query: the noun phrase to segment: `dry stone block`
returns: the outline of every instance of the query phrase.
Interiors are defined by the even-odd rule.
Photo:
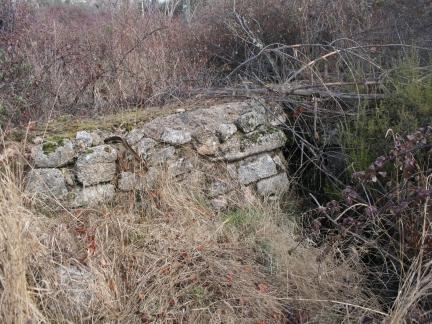
[[[169,128],[166,128],[162,134],[161,139],[161,141],[172,145],[183,145],[190,142],[192,140],[191,133],[187,131],[181,130],[177,130]]]
[[[116,134],[100,130],[94,131],[79,131],[73,140],[55,140],[44,143],[38,142],[32,150],[32,154],[37,170],[29,171],[27,188],[34,193],[53,194],[64,199],[65,204],[75,208],[112,200],[116,190],[123,191],[144,190],[157,186],[159,177],[166,172],[174,177],[172,180],[181,185],[200,187],[204,185],[209,198],[221,208],[227,203],[225,195],[234,194],[233,190],[240,184],[249,194],[245,194],[245,203],[257,195],[257,191],[262,195],[268,195],[285,190],[288,186],[288,178],[284,173],[286,169],[286,163],[280,149],[286,145],[287,138],[284,132],[272,126],[283,123],[286,117],[281,107],[277,105],[270,107],[263,102],[253,100],[242,102],[234,102],[157,117],[124,134],[126,141],[141,158],[137,160],[133,158],[126,145],[119,144],[107,145],[103,143],[106,138]],[[142,170],[141,165],[144,161],[148,169],[147,173],[118,172],[118,169],[133,170]],[[35,180],[36,175],[44,180]]]
[[[247,185],[261,179],[270,177],[277,174],[277,168],[275,163],[269,154],[264,154],[257,157],[252,157],[240,162],[240,165],[238,169],[238,174],[239,182],[244,185]]]
[[[81,141],[83,143],[88,147],[92,146],[93,144],[93,137],[89,132],[85,131],[78,131],[76,135],[76,139],[77,141]]]
[[[78,181],[85,186],[88,186],[113,180],[116,173],[116,165],[117,151],[112,147],[108,145],[101,145],[96,147],[95,147],[88,150],[78,157],[76,164],[76,170]]]
[[[74,208],[94,205],[105,202],[108,202],[114,199],[115,191],[115,187],[111,184],[100,184],[102,185],[90,186],[92,187],[77,188],[68,194],[69,202],[69,206]]]
[[[160,149],[151,154],[150,160],[149,163],[154,166],[163,164],[170,160],[174,158],[176,151],[174,147],[172,146],[168,146]]]
[[[150,138],[142,138],[136,145],[136,150],[139,156],[140,156],[144,159],[147,159],[151,154],[154,150],[154,149],[157,144],[158,143],[154,140]]]
[[[122,191],[131,191],[135,189],[138,185],[138,178],[136,174],[131,172],[121,172],[118,183],[118,188]]]
[[[223,158],[228,161],[234,161],[242,159],[249,156],[272,151],[282,147],[286,144],[287,139],[285,135],[281,130],[273,129],[266,129],[262,130],[258,130],[248,134],[241,138],[237,137],[232,138],[222,145],[221,150]]]
[[[53,168],[62,167],[73,162],[76,155],[73,144],[70,140],[66,139],[58,142],[54,142],[48,141],[42,144],[33,147],[31,154],[36,168]]]
[[[136,128],[132,130],[131,131],[126,137],[126,140],[129,145],[133,146],[139,142],[145,135],[145,132],[143,128]]]
[[[214,197],[219,196],[225,194],[234,189],[234,185],[228,181],[216,180],[212,182],[209,188],[209,195],[210,197]]]
[[[265,123],[266,119],[265,115],[259,112],[255,111],[251,111],[249,112],[244,114],[240,116],[238,120],[236,122],[237,127],[245,133],[248,133],[253,131],[254,130],[259,126]]]
[[[26,191],[28,194],[35,195],[39,196],[41,198],[52,197],[61,198],[65,196],[68,192],[63,174],[59,169],[31,169],[27,176],[26,183]]]
[[[221,124],[218,128],[216,132],[216,133],[218,137],[221,142],[224,142],[234,135],[237,131],[237,128],[235,124]]]
[[[280,195],[288,191],[289,187],[289,182],[288,177],[286,173],[282,173],[275,176],[266,179],[260,180],[257,184],[257,193],[263,196],[274,195]]]
[[[61,266],[59,269],[59,284],[60,292],[64,294],[70,304],[69,306],[74,308],[77,311],[81,311],[88,308],[92,301],[95,297],[91,292],[92,290],[88,287],[95,283],[95,278],[91,272],[83,267],[71,266]]]

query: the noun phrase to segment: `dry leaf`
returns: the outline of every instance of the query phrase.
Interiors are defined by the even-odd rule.
[[[269,285],[266,283],[258,283],[257,286],[258,290],[262,293],[268,293],[269,289]]]

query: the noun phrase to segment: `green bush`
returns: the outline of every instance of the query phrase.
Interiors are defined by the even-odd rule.
[[[393,135],[405,135],[410,133],[422,126],[430,125],[432,121],[432,67],[421,67],[419,61],[415,59],[409,59],[400,63],[390,74],[383,90],[387,97],[374,107],[361,106],[355,119],[346,123],[341,132],[341,142],[350,164],[355,171],[367,168],[376,157],[389,150],[393,144]]]

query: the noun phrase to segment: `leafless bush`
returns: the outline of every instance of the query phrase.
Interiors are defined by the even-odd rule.
[[[206,81],[202,72],[205,62],[198,59],[182,44],[185,26],[176,18],[170,18],[158,12],[139,13],[133,10],[107,11],[71,6],[53,6],[31,11],[20,19],[25,28],[16,29],[3,33],[2,43],[6,49],[2,52],[5,65],[7,69],[3,72],[1,98],[6,110],[14,122],[49,115],[50,111],[77,114],[86,114],[112,110],[122,107],[160,103],[199,82],[204,85]]]
[[[0,94],[2,119],[17,122],[48,116],[54,113],[90,114],[133,106],[141,106],[164,103],[168,99],[183,95],[195,87],[205,88],[209,85],[226,85],[228,81],[247,80],[260,83],[292,81],[294,77],[323,83],[323,76],[332,76],[325,81],[353,81],[353,71],[366,80],[366,74],[374,76],[374,64],[389,64],[391,55],[398,54],[389,47],[384,51],[376,51],[376,46],[392,42],[418,42],[413,35],[427,29],[428,10],[409,10],[407,2],[401,0],[394,4],[372,4],[368,1],[276,0],[254,0],[240,1],[218,0],[196,6],[191,23],[187,25],[173,8],[168,8],[167,14],[157,10],[138,10],[133,6],[118,9],[108,6],[86,8],[81,6],[51,6],[35,9],[21,2],[3,2],[1,9],[3,26],[0,39],[2,69]],[[410,30],[394,23],[399,17],[401,22],[418,21]],[[321,73],[312,72],[308,64],[318,59],[314,67]],[[421,8],[422,1],[418,0],[415,8]],[[428,35],[421,38],[426,43]],[[299,69],[304,73],[296,74]],[[380,33],[372,32],[379,29]]]
[[[430,321],[430,315],[432,288],[427,283],[430,278],[430,267],[432,254],[431,225],[431,202],[432,192],[430,184],[431,175],[430,160],[431,137],[432,131],[431,127],[424,127],[405,137],[389,133],[394,136],[394,146],[388,154],[378,157],[366,170],[353,173],[353,183],[342,191],[343,203],[334,200],[317,209],[322,216],[315,219],[313,228],[319,233],[326,233],[342,246],[357,249],[359,254],[365,254],[364,258],[373,274],[373,279],[382,291],[383,300],[389,308],[393,307],[395,323],[402,321]],[[392,305],[395,298],[397,303]]]

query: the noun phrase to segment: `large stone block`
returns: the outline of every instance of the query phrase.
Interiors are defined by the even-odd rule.
[[[280,195],[288,191],[289,187],[289,181],[288,177],[286,173],[282,173],[275,176],[261,180],[257,182],[257,193],[263,196],[274,195]]]
[[[236,122],[237,127],[245,133],[247,133],[251,132],[257,128],[258,126],[263,125],[266,121],[266,116],[263,114],[259,112],[255,111],[251,111],[249,112],[244,114],[240,116],[238,120]]]
[[[157,143],[156,141],[150,138],[143,138],[136,144],[135,148],[139,156],[140,156],[144,159],[147,159],[153,152]]]
[[[223,159],[230,161],[234,161],[242,159],[249,156],[265,152],[269,152],[283,147],[286,143],[287,139],[285,135],[281,130],[275,129],[263,129],[248,134],[243,137],[233,137],[221,146],[221,152]]]
[[[237,126],[234,124],[221,124],[218,128],[216,132],[216,134],[221,142],[224,142],[234,135],[237,131]]]
[[[73,143],[67,139],[63,139],[56,142],[52,141],[47,141],[42,144],[34,146],[32,149],[31,155],[36,167],[39,168],[51,168],[62,167],[73,162],[76,154]]]
[[[190,142],[192,140],[191,133],[187,131],[183,130],[177,130],[169,128],[166,128],[162,134],[161,139],[161,141],[172,145],[183,145]]]
[[[251,158],[241,161],[238,170],[238,177],[240,184],[247,185],[261,179],[270,177],[277,174],[277,168],[275,163],[269,154],[264,154],[259,156]]]
[[[95,205],[101,203],[108,202],[114,199],[115,191],[115,187],[111,184],[101,184],[99,185],[82,188],[77,188],[68,194],[68,205],[73,208]]]
[[[78,157],[76,164],[76,172],[78,181],[85,186],[88,186],[100,183],[112,181],[114,179],[116,172],[116,165],[117,151],[112,147],[108,145],[101,145],[88,150]]]
[[[41,198],[54,197],[60,199],[64,197],[68,192],[66,185],[65,179],[62,173],[59,169],[32,169],[28,174],[26,180],[26,192],[31,195],[35,195]]]

